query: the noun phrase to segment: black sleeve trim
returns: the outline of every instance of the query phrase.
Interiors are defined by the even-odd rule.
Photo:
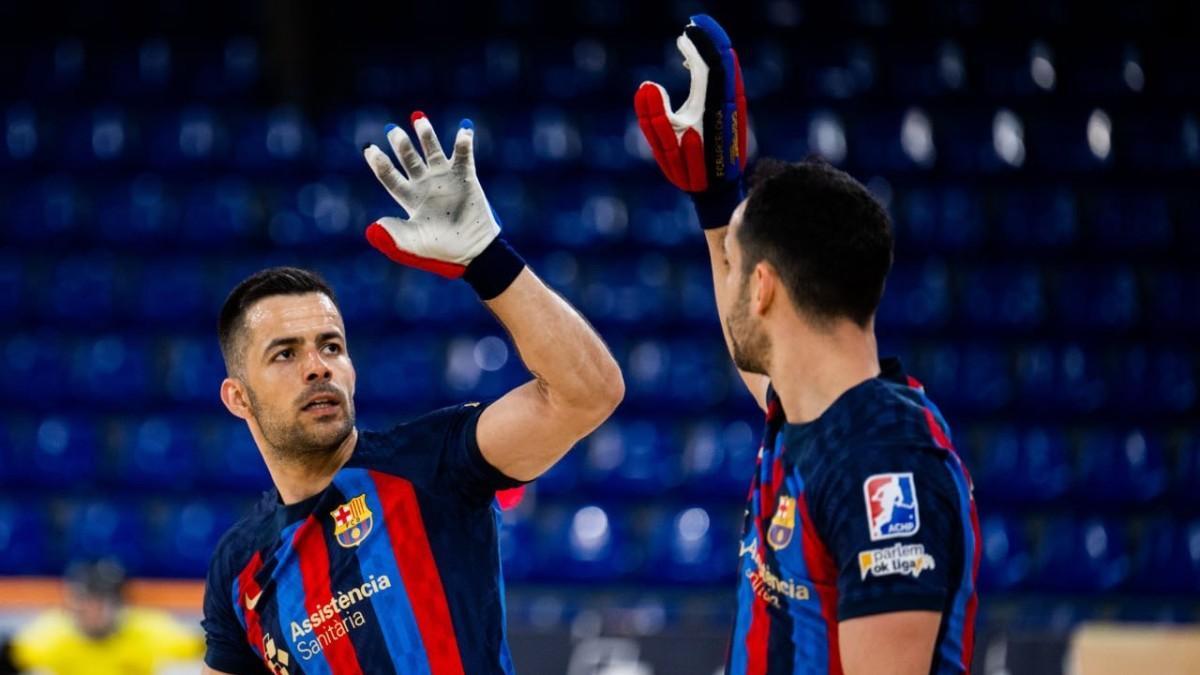
[[[477,424],[486,404],[480,406],[477,412],[468,416],[464,423],[463,432],[465,436],[467,457],[468,460],[481,479],[489,486],[497,490],[509,489],[525,485],[533,481],[524,481],[510,477],[494,466],[484,457],[478,443],[477,434]]]
[[[882,597],[868,598],[840,603],[838,610],[838,620],[843,621],[859,617],[904,611],[915,611],[922,610],[942,612],[945,610],[946,598],[944,594],[895,594]]]

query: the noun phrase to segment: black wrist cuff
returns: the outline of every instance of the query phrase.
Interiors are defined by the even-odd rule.
[[[741,181],[712,190],[689,194],[693,202],[701,228],[705,230],[720,228],[728,225],[732,213],[744,197]]]
[[[513,282],[524,268],[527,263],[498,235],[479,255],[468,264],[462,277],[472,287],[482,300],[491,300],[505,291]]]

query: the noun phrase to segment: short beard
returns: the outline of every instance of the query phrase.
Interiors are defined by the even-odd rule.
[[[246,386],[251,412],[273,454],[289,462],[305,467],[318,468],[334,454],[353,430],[355,422],[354,399],[347,397],[345,401],[346,408],[344,424],[321,435],[308,432],[297,419],[287,420],[283,414],[276,415],[262,407],[252,389]],[[323,390],[328,385],[309,388],[302,398],[309,398]]]
[[[732,357],[737,368],[744,372],[766,375],[770,356],[770,338],[751,322],[749,307],[749,279],[743,281],[741,289],[726,319],[726,326],[732,347]]]

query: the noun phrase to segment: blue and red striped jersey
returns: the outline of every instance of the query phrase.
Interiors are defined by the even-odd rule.
[[[841,673],[837,622],[864,616],[904,610],[928,610],[942,613],[931,673],[969,673],[977,602],[975,582],[981,549],[970,476],[952,448],[948,426],[919,383],[905,375],[897,359],[885,359],[881,375],[847,390],[816,421],[787,425],[778,397],[769,391],[766,430],[749,498],[740,549],[736,616],[726,672],[731,675]]]
[[[205,596],[203,625],[207,643],[206,663],[215,670],[232,673],[321,674],[376,673],[512,673],[505,632],[504,588],[499,561],[495,491],[520,485],[494,468],[482,457],[474,436],[482,405],[472,404],[440,410],[382,433],[361,432],[351,458],[324,491],[296,504],[283,505],[276,493],[268,493],[253,514],[239,522],[223,537],[210,563]]]

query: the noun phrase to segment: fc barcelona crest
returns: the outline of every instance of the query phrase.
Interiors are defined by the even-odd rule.
[[[361,494],[330,512],[335,526],[334,532],[336,540],[342,547],[349,548],[358,546],[371,533],[373,522],[373,515],[366,504],[366,494]]]
[[[784,549],[790,542],[793,536],[795,521],[795,498],[783,494],[779,499],[777,508],[771,522],[767,535],[768,542],[774,550]]]

